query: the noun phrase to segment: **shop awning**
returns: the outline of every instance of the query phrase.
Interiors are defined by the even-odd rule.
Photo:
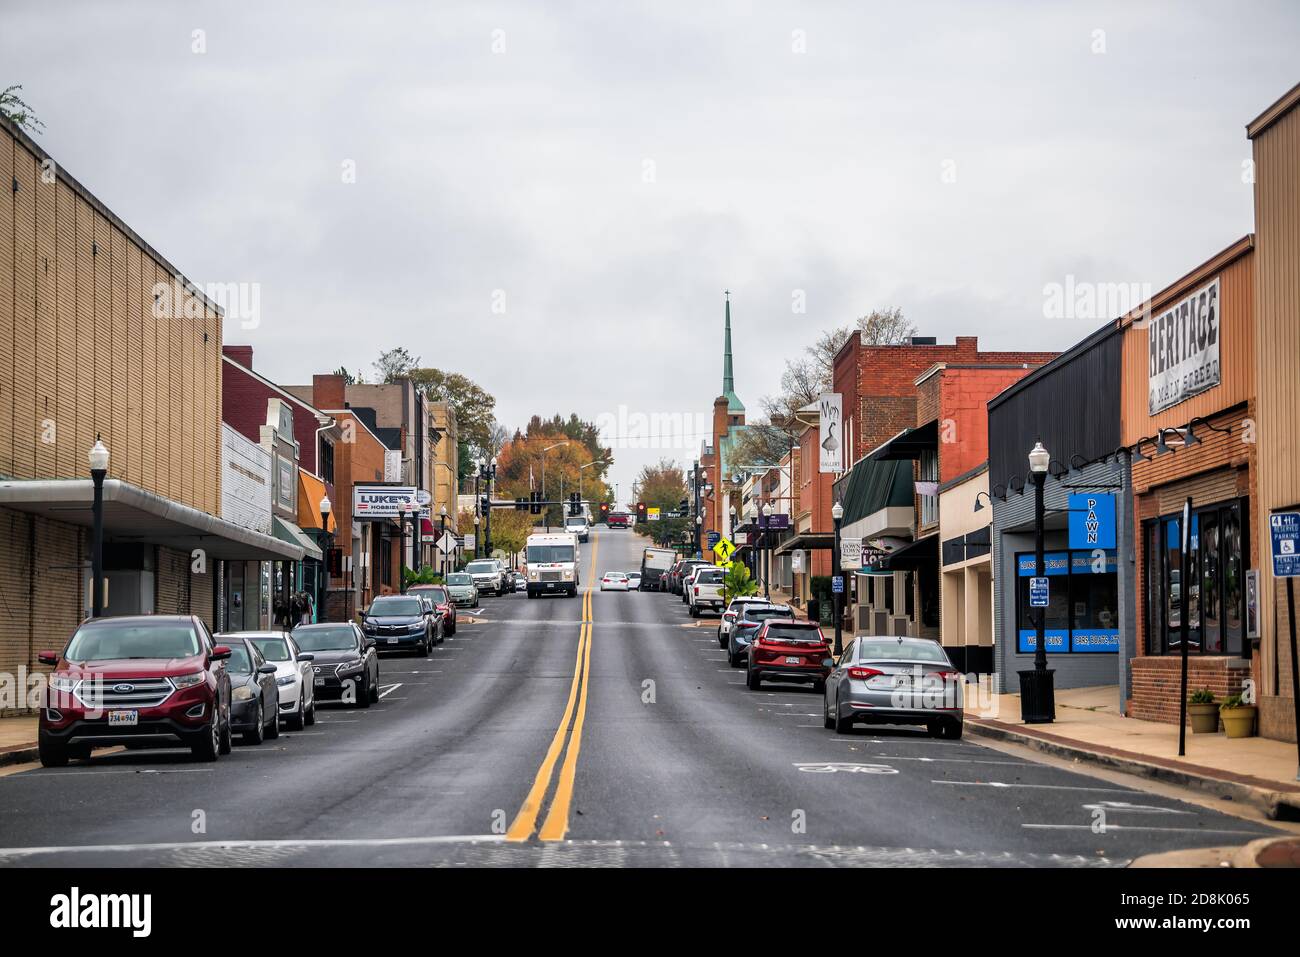
[[[303,549],[305,558],[317,561],[322,560],[322,552],[315,542],[296,525],[277,516],[272,516],[274,537],[291,545],[295,545]]]
[[[856,522],[890,508],[903,509],[910,513],[913,509],[913,468],[910,461],[879,461],[865,458],[856,463],[842,483],[840,501],[844,510],[843,527],[848,528]]]
[[[935,534],[910,543],[891,553],[875,566],[876,571],[896,571],[917,570],[928,565],[938,568],[939,546],[939,536]]]
[[[106,541],[160,545],[188,552],[203,548],[208,558],[235,560],[302,560],[304,549],[296,544],[234,524],[194,508],[113,478],[104,481],[103,498],[104,529]],[[42,516],[52,521],[87,527],[92,526],[93,483],[89,478],[22,481],[0,481],[0,506]]]
[[[920,458],[922,452],[936,449],[938,438],[938,420],[932,420],[924,425],[914,428],[905,429],[868,454],[868,458],[875,461],[900,460],[915,460]]]
[[[794,551],[805,550],[834,549],[834,534],[830,532],[803,532],[795,535],[785,540],[774,549],[774,554],[786,554]]]
[[[298,514],[301,528],[314,530],[316,534],[320,534],[320,505],[327,492],[325,484],[320,478],[300,468],[299,473],[299,495]],[[331,534],[337,533],[336,511],[328,515],[328,529]],[[301,524],[306,519],[306,525]],[[334,505],[335,510],[340,506]]]

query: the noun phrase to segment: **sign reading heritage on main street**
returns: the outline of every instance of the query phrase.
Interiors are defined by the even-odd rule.
[[[1217,276],[1212,282],[1196,291],[1151,321],[1147,328],[1149,364],[1149,414],[1154,414],[1220,383],[1220,309],[1219,280]]]

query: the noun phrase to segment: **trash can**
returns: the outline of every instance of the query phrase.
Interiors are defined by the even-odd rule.
[[[1054,669],[1049,669],[1040,672],[1036,669],[1022,670],[1018,672],[1020,682],[1022,721],[1026,723],[1053,723],[1055,717],[1054,696]]]
[[[820,622],[820,602],[818,598],[814,597],[810,597],[807,603],[807,613],[809,621]]]

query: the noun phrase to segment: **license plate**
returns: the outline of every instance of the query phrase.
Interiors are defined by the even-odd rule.
[[[110,727],[117,727],[134,726],[138,725],[138,710],[114,710],[108,712],[108,723]]]
[[[394,645],[398,644],[398,638],[387,638],[387,644]]]
[[[894,679],[894,686],[897,688],[911,687],[911,676],[907,675],[897,675]]]
[[[317,676],[314,680],[314,686],[324,686],[326,682],[326,678]]]
[[[797,665],[802,663],[802,659],[796,656],[788,656],[784,659],[786,664]]]

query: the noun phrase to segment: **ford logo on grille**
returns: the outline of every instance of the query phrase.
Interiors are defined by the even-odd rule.
[[[132,684],[126,683],[121,683],[113,686],[113,692],[117,694],[128,694],[134,691],[136,687]]]

